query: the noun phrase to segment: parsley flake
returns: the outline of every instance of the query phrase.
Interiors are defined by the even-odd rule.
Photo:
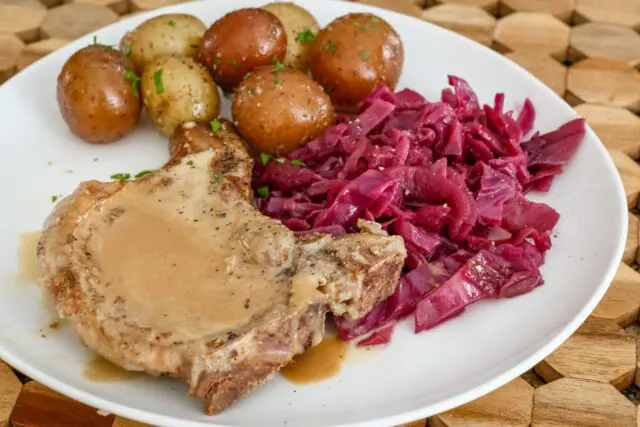
[[[210,126],[213,133],[218,132],[221,128],[222,126],[219,120],[217,119],[213,119],[215,120],[210,121]]]
[[[247,91],[248,94],[251,95],[255,95],[255,90],[251,88],[248,88]]]
[[[214,60],[214,64],[217,65],[219,65],[221,61],[220,57],[216,57]]]
[[[246,81],[249,77],[249,73],[247,73],[243,76],[243,80],[244,80]]]
[[[232,60],[228,61],[229,65],[233,68],[236,69],[240,68],[240,66],[235,60]]]
[[[126,44],[123,47],[122,53],[126,56],[130,56],[132,51],[132,47],[130,43]]]
[[[277,57],[273,57],[272,62],[274,64],[273,71],[275,73],[277,73],[285,69],[286,68],[284,64],[280,62],[280,61]]]
[[[301,167],[305,167],[307,165],[304,162],[298,159],[294,159],[293,161],[292,159],[290,163],[293,165],[296,165]]]
[[[354,26],[360,30],[366,33],[368,32],[368,30],[364,25],[359,22],[354,22]]]
[[[150,174],[153,172],[149,170],[145,170],[136,174],[136,175],[133,177],[137,179]]]
[[[110,51],[114,50],[113,46],[109,45],[102,44],[97,42],[97,36],[94,35],[92,39],[92,44],[96,46],[101,47],[106,50],[109,51]]]
[[[380,20],[381,19],[375,16],[373,16],[370,18],[370,22],[373,24],[378,23]]]
[[[303,32],[298,33],[296,37],[296,40],[304,44],[310,43],[316,40],[316,35],[308,28],[304,28]]]
[[[131,176],[129,173],[118,173],[113,175],[109,178],[116,180],[121,180],[119,181],[125,180],[129,180]]]
[[[190,47],[193,48],[197,48],[199,47],[198,44],[197,44],[193,43],[195,44],[190,44]]]
[[[358,54],[361,60],[365,62],[368,60],[369,53],[368,49],[364,49],[366,50],[359,52],[359,54]]]
[[[55,195],[51,196],[51,202],[54,203],[62,197],[62,195]]]
[[[264,186],[262,187],[261,187],[256,190],[257,195],[261,198],[267,198],[269,194],[269,188],[268,186]]]
[[[323,45],[323,50],[328,51],[329,51],[335,55],[337,50],[337,47],[335,43],[331,40],[328,41],[328,42]]]
[[[265,153],[261,153],[260,156],[260,158],[262,165],[266,165],[269,161],[271,158],[271,156]]]
[[[170,20],[169,22],[168,20],[168,25],[173,28],[177,27],[176,26],[176,23],[174,21]]]
[[[139,85],[138,85],[141,79],[136,73],[130,70],[126,70],[125,75],[125,79],[131,82],[131,83],[135,97],[139,99]]]
[[[154,78],[155,86],[156,90],[156,94],[160,95],[164,93],[165,90],[164,87],[162,78],[163,70],[162,68],[154,72],[153,76]]]
[[[216,173],[213,174],[213,179],[217,182],[221,181],[222,177],[223,177],[222,174],[216,172]]]
[[[190,160],[186,162],[186,165],[190,166],[191,168],[195,168],[193,160]]]

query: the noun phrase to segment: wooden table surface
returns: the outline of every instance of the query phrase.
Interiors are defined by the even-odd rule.
[[[357,0],[361,2],[415,16],[453,30],[495,49],[530,71],[571,104],[591,125],[607,147],[622,177],[631,214],[624,260],[607,295],[580,329],[556,351],[532,370],[487,396],[445,413],[409,424],[413,426],[598,426],[639,427],[640,377],[640,326],[638,322],[640,299],[638,195],[640,191],[640,118],[640,33],[640,0]],[[50,52],[87,33],[136,13],[180,2],[175,0],[0,0],[0,83]],[[137,426],[141,424],[102,413],[60,395],[14,371],[0,361],[0,427],[65,426]]]

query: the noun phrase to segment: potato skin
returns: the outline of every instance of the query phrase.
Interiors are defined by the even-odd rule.
[[[226,92],[232,91],[240,82],[247,73],[257,67],[273,63],[275,58],[282,62],[285,57],[287,45],[287,37],[283,25],[278,18],[268,11],[256,8],[246,8],[234,11],[224,16],[214,23],[206,32],[200,44],[197,60],[210,69],[218,85]]]
[[[278,156],[287,154],[323,132],[327,127],[335,123],[335,112],[329,98],[318,83],[300,71],[286,68],[275,72],[273,66],[265,66],[254,70],[237,88],[232,105],[232,114],[235,125],[242,136],[251,144],[260,151]]]
[[[404,56],[403,44],[399,36],[389,24],[375,15],[360,13],[354,13],[337,18],[319,33],[311,52],[311,73],[330,95],[337,110],[350,112],[356,110],[358,104],[380,84],[386,84],[392,91],[397,84],[403,68]]]
[[[220,100],[216,86],[210,74],[201,64],[197,63],[191,58],[172,55],[163,55],[155,58],[145,66],[141,79],[141,90],[146,112],[153,122],[157,124],[166,136],[172,136],[176,127],[182,123],[193,121],[208,121],[218,116],[220,111]]]
[[[284,64],[292,68],[308,72],[310,59],[311,47],[319,31],[319,25],[315,18],[305,9],[293,3],[287,2],[273,2],[262,7],[264,9],[274,14],[282,23],[285,29],[287,37],[287,49]]]
[[[146,64],[157,56],[172,54],[190,57],[194,57],[198,51],[198,46],[206,28],[205,24],[194,16],[186,14],[167,14],[154,17],[142,23],[123,37],[120,43],[121,51],[129,53],[129,58],[137,70],[141,72]]]
[[[58,76],[57,83],[57,100],[61,114],[69,128],[75,135],[87,142],[95,144],[102,144],[117,141],[132,131],[140,117],[142,104],[141,99],[135,95],[133,83],[125,78],[126,71],[132,69],[132,64],[123,54],[110,48],[98,45],[90,45],[79,50],[68,59]]]

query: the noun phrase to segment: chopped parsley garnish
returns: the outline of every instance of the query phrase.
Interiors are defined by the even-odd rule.
[[[261,153],[260,156],[260,158],[262,165],[266,165],[269,161],[271,158],[271,156],[265,153]]]
[[[308,28],[304,28],[303,32],[298,33],[295,40],[299,41],[304,44],[305,43],[310,43],[316,40],[316,35]]]
[[[126,70],[125,75],[125,79],[131,82],[131,83],[135,97],[139,99],[139,88],[138,84],[141,79],[136,73],[130,70]]]
[[[98,43],[97,40],[97,36],[95,35],[93,36],[93,40],[92,44],[95,45],[99,44]]]
[[[362,31],[366,33],[368,30],[364,25],[358,22],[354,22],[354,26]]]
[[[359,52],[359,56],[362,61],[366,62],[368,59],[369,53],[368,49],[364,49],[366,50]]]
[[[114,50],[113,46],[109,45],[102,44],[97,42],[97,36],[94,35],[93,38],[92,44],[96,46],[102,47],[104,49],[110,51]]]
[[[247,73],[243,76],[243,80],[244,80],[246,81],[249,77],[249,73]]]
[[[296,165],[301,167],[305,167],[307,165],[304,162],[298,159],[294,159],[293,161],[292,159],[290,163],[293,165]]]
[[[109,178],[116,180],[126,180],[130,179],[131,175],[128,173],[118,173],[113,175]]]
[[[327,50],[334,54],[336,53],[337,49],[337,47],[335,43],[331,40],[328,41],[328,42],[323,45],[323,50],[327,51]]]
[[[272,61],[274,65],[273,70],[274,73],[277,73],[285,69],[286,68],[284,64],[280,62],[278,58],[277,57],[273,57]]]
[[[190,166],[191,168],[195,168],[193,160],[190,160],[186,162],[186,165]]]
[[[219,120],[217,119],[213,119],[215,120],[210,121],[210,125],[212,132],[218,132],[221,128],[222,126]]]
[[[267,198],[269,194],[269,187],[267,186],[262,186],[256,190],[257,195],[261,198]]]
[[[168,20],[168,25],[173,28],[177,27],[176,26],[176,23],[174,21],[170,20],[169,22]]]
[[[248,88],[247,91],[248,94],[251,95],[255,95],[255,90],[251,88]]]
[[[373,16],[370,18],[370,22],[373,24],[378,23],[380,20],[381,19],[375,16]]]
[[[149,170],[145,170],[136,174],[136,175],[133,177],[137,179],[150,174],[153,172]]]
[[[274,77],[273,81],[274,85],[279,86],[281,82],[281,81],[278,75],[276,74]]]
[[[219,65],[221,61],[220,57],[216,57],[214,60],[214,64],[217,65]]]
[[[165,90],[164,87],[162,78],[163,70],[162,68],[154,72],[153,76],[154,78],[155,86],[156,90],[156,94],[160,95],[164,93]]]
[[[132,47],[130,43],[123,45],[123,49],[122,51],[125,56],[130,56],[132,51]]]
[[[240,68],[240,66],[235,60],[232,60],[228,61],[229,65],[233,68],[236,69]]]
[[[198,44],[190,44],[190,47],[193,48],[197,48],[199,47]]]
[[[61,195],[55,195],[51,196],[51,202],[54,203],[62,197]]]
[[[213,179],[217,182],[221,181],[222,177],[223,177],[222,174],[216,172],[216,173],[213,174]]]
[[[285,162],[285,158],[281,157],[277,158],[274,158],[275,161],[281,164],[284,164]]]

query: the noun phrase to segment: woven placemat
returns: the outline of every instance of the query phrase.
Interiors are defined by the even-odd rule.
[[[424,0],[357,0],[362,2],[415,16],[448,28],[490,46],[526,68],[569,102],[588,121],[607,147],[622,177],[630,210],[628,238],[624,258],[612,285],[604,299],[580,329],[554,353],[530,371],[487,396],[445,413],[406,426],[539,426],[550,425],[635,427],[639,425],[640,382],[638,350],[640,296],[638,195],[640,191],[640,117],[640,74],[637,69],[640,63],[640,0]],[[180,2],[176,0],[72,0],[61,4],[61,0],[0,0],[0,83],[50,52],[87,33],[136,13]],[[62,396],[14,371],[0,361],[0,426],[137,426],[141,424],[105,414]]]

